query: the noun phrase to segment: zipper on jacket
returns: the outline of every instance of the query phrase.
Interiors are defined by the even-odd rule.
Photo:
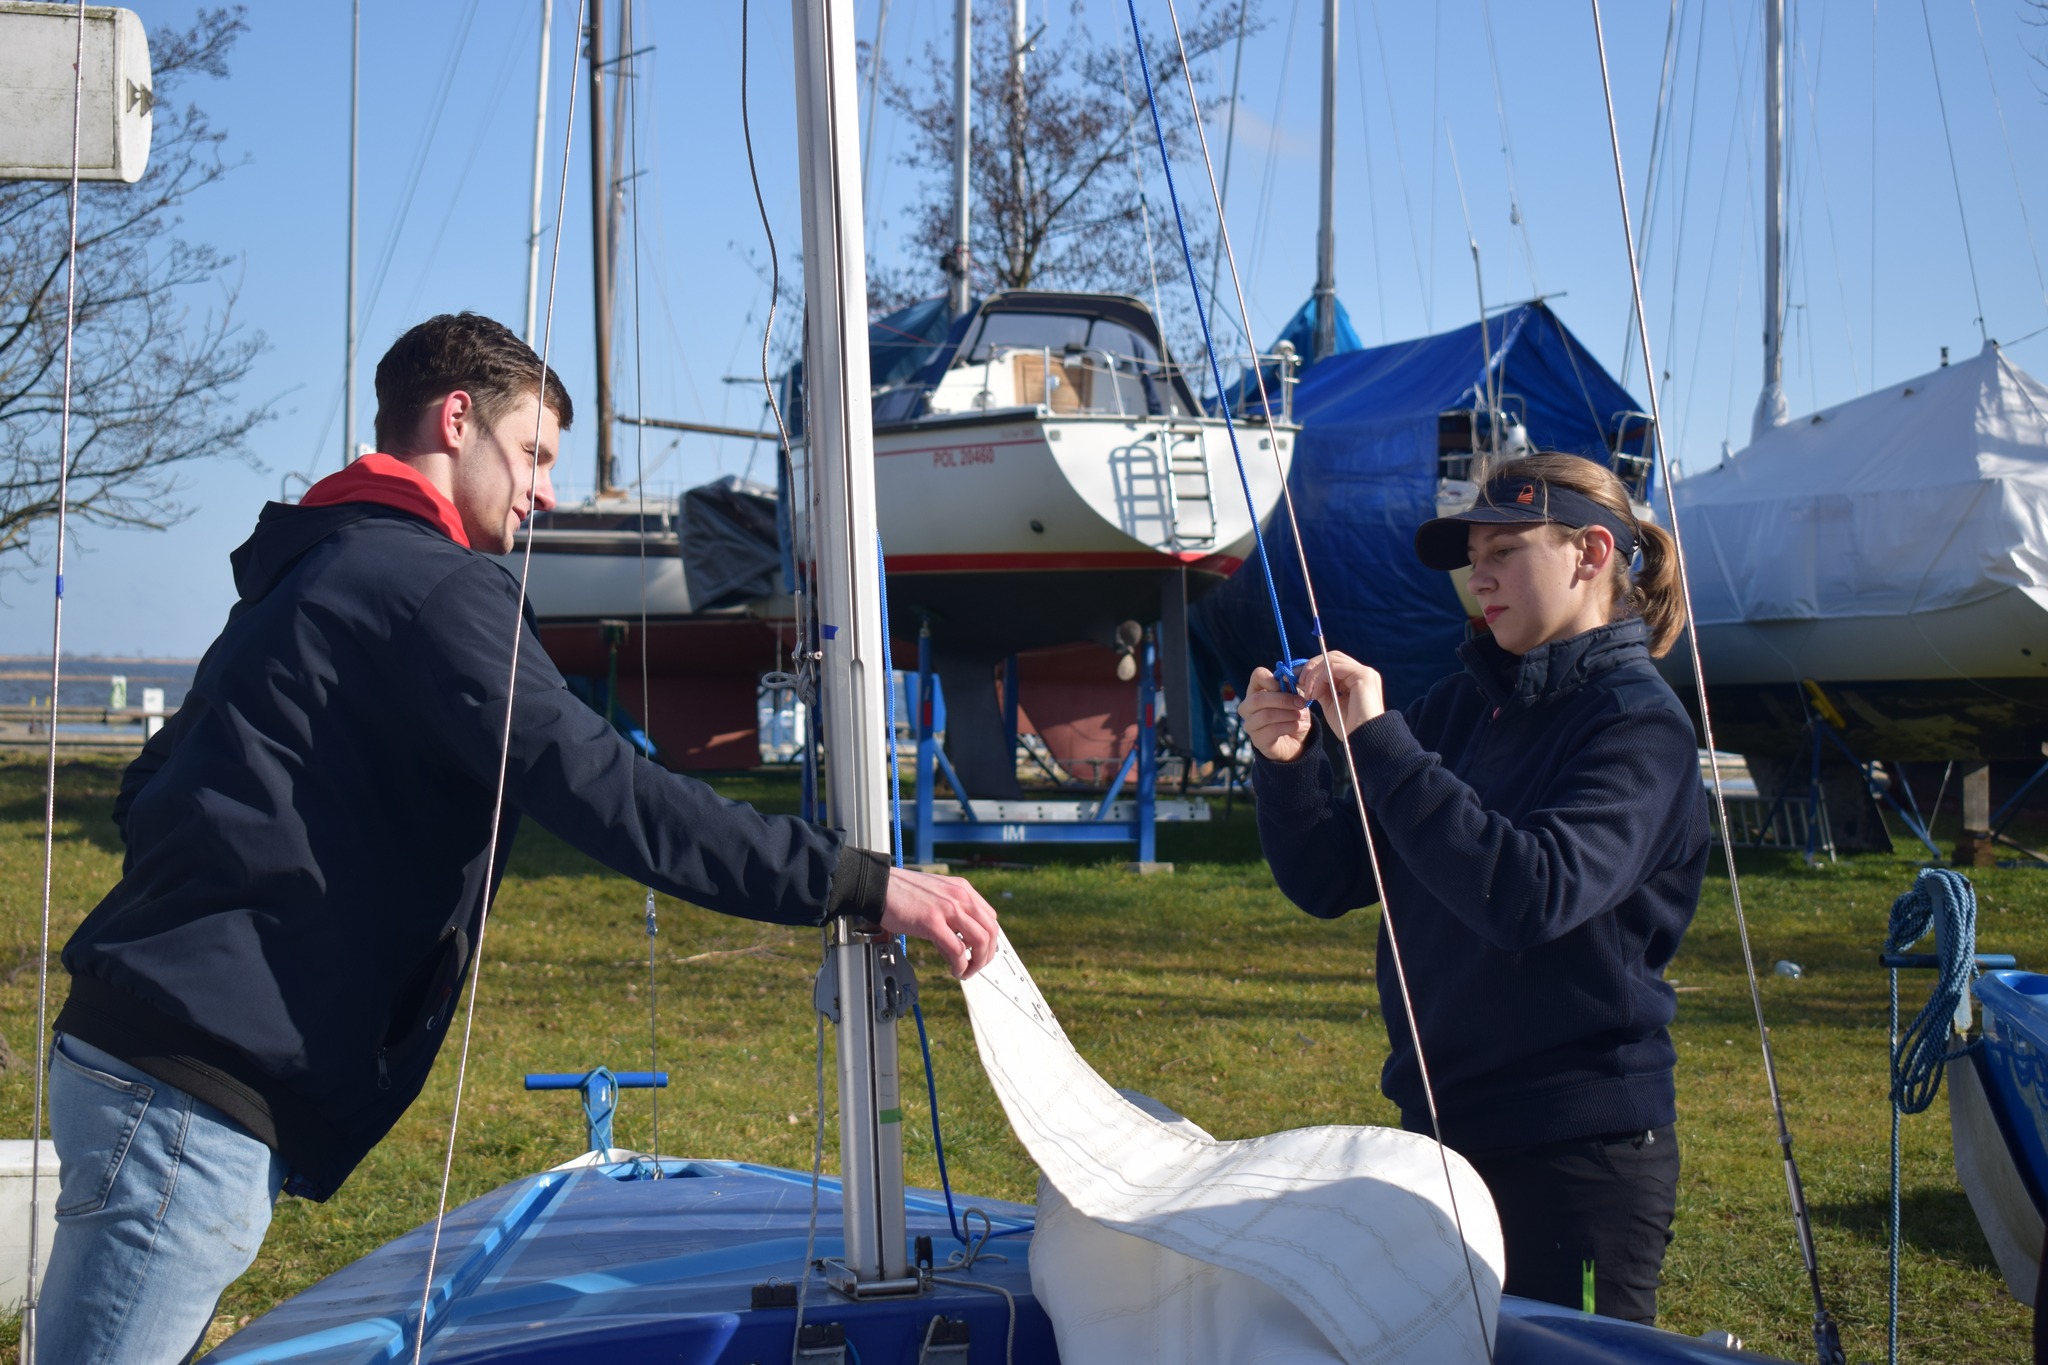
[[[385,1047],[380,1046],[377,1053],[378,1087],[380,1091],[388,1091],[391,1087],[391,1082],[388,1071],[387,1060],[387,1051]]]

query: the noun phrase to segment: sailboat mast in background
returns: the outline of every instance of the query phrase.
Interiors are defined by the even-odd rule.
[[[1334,353],[1336,311],[1334,217],[1338,12],[1338,0],[1324,0],[1319,219],[1317,242],[1317,275],[1314,289],[1315,327],[1313,338],[1313,359],[1319,361]]]
[[[592,255],[595,337],[595,434],[596,454],[595,487],[599,497],[616,492],[612,447],[612,303],[610,233],[610,189],[606,153],[608,144],[604,95],[605,56],[603,43],[605,0],[593,0],[587,34],[590,94],[589,100],[593,246]]]
[[[970,187],[972,66],[972,0],[957,0],[955,34],[955,89],[953,243],[946,264],[950,277],[949,304],[954,318],[967,312],[972,291],[969,276]]]
[[[344,401],[344,467],[356,459],[356,415],[357,303],[360,87],[361,52],[360,39],[360,0],[355,0],[352,9],[351,89],[346,294]]]
[[[528,345],[538,350],[537,316],[546,132],[547,100],[550,69],[553,0],[541,0],[541,18],[539,44],[539,67],[534,138],[533,167],[528,246],[528,266],[523,336]]]
[[[1784,187],[1783,148],[1785,135],[1783,84],[1784,0],[1765,0],[1765,129],[1766,151],[1764,286],[1764,382],[1753,421],[1752,440],[1788,420],[1788,403],[1782,387],[1782,348],[1785,308],[1785,293],[1782,270]]]

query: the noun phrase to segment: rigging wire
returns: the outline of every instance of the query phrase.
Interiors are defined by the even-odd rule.
[[[1235,128],[1239,106],[1239,95],[1250,0],[1240,0],[1236,42],[1226,135],[1222,188],[1223,200],[1226,204],[1233,158]],[[1221,251],[1220,240],[1212,252],[1211,274],[1209,288],[1210,297],[1214,299],[1220,274]],[[1118,48],[1121,60],[1122,47],[1119,43]]]
[[[1259,273],[1268,236],[1267,230],[1274,182],[1279,162],[1278,151],[1281,123],[1286,103],[1295,37],[1302,0],[1293,0],[1289,13],[1289,19],[1275,94],[1274,113],[1268,124],[1268,139],[1251,254],[1251,274]]]
[[[1142,160],[1136,152],[1136,120],[1134,116],[1126,124],[1127,152],[1138,194],[1141,223],[1154,317],[1163,324],[1163,313],[1150,218],[1150,211]],[[1120,80],[1127,105],[1133,103],[1130,88],[1124,50],[1120,43],[1117,48]]]
[[[1502,141],[1501,149],[1505,165],[1511,212],[1511,222],[1519,231],[1532,291],[1539,298],[1544,293],[1537,270],[1533,243],[1521,205],[1517,181],[1509,120],[1506,113],[1489,0],[1481,0],[1484,32],[1497,115]]]
[[[1366,199],[1372,243],[1369,253],[1373,263],[1380,340],[1383,344],[1389,339],[1386,311],[1384,275],[1377,214],[1376,175],[1372,152],[1371,125],[1368,100],[1361,95],[1367,88],[1363,55],[1363,42],[1355,27],[1351,31],[1354,67],[1361,96],[1358,102],[1361,124],[1361,143],[1366,161],[1367,177]],[[1212,298],[1215,291],[1215,282],[1212,278]]]
[[[1750,107],[1746,95],[1750,67],[1747,45],[1738,38],[1731,16],[1729,23],[1731,50],[1736,59],[1736,96],[1730,107],[1728,136],[1720,182],[1714,201],[1714,225],[1707,252],[1707,268],[1701,283],[1693,346],[1689,354],[1686,405],[1678,444],[1687,445],[1692,421],[1705,405],[1692,399],[1691,394],[1705,348],[1704,335],[1717,264],[1719,242],[1730,197],[1728,188],[1733,166],[1733,158],[1744,129],[1743,109]],[[1704,49],[1706,17],[1703,13],[1698,39]],[[1738,253],[1738,273],[1746,262],[1746,237],[1744,250]],[[1670,326],[1675,335],[1679,311],[1674,306]],[[1739,272],[1734,300],[1739,304],[1741,285]],[[1731,404],[1734,369],[1729,367]],[[1676,295],[1677,268],[1674,263],[1674,299]]]
[[[1813,166],[1820,180],[1831,255],[1843,311],[1842,320],[1853,380],[1858,391],[1865,391],[1850,323],[1846,279],[1842,270],[1842,256],[1832,208],[1831,190],[1826,176],[1817,111],[1817,96],[1824,56],[1827,15],[1823,10],[1820,35],[1815,47],[1813,72],[1804,84],[1810,135],[1813,147]],[[1817,385],[1817,369],[1811,354],[1813,328],[1809,317],[1805,330],[1809,353],[1809,372]],[[1803,43],[1795,43],[1794,49],[1799,71],[1804,74],[1806,55]],[[1803,268],[1810,257],[1810,252],[1803,254],[1800,264]],[[1812,405],[1817,410],[1820,406],[1816,388]],[[1809,215],[1801,213],[1802,225]]]
[[[1668,296],[1675,304],[1679,296],[1679,282],[1688,222],[1698,118],[1698,106],[1705,47],[1705,5],[1694,9],[1701,17],[1694,29],[1695,63],[1688,106],[1685,154],[1685,173],[1680,187],[1677,227],[1671,254],[1671,279]],[[1675,350],[1679,310],[1674,306],[1670,311],[1667,324],[1667,341],[1664,349],[1665,365],[1670,367]],[[1689,414],[1692,399],[1690,374],[1687,381],[1685,400]],[[1624,342],[1624,354],[1629,350]],[[1680,43],[1685,42],[1681,31]]]
[[[624,54],[619,75],[633,86],[627,107],[630,174],[627,181],[632,185],[631,239],[630,243],[633,311],[634,393],[637,412],[646,414],[641,286],[640,215],[641,176],[637,114],[644,94],[638,80],[638,56],[629,25],[623,35]],[[650,651],[647,567],[647,491],[644,447],[646,424],[635,423],[634,451],[639,507],[638,563],[639,577],[639,634],[642,732],[651,752],[653,700],[650,683]],[[657,957],[658,927],[656,893],[651,886],[645,887],[644,926],[648,952],[648,1002],[651,1075],[659,1073],[659,1049]],[[658,1084],[648,1086],[654,1178],[664,1179],[660,1161]],[[681,538],[680,504],[675,533]],[[630,0],[626,12],[630,26]]]
[[[1977,308],[1976,322],[1980,331],[1980,339],[1988,340],[1982,299],[1960,183],[1959,169],[1935,50],[1930,18],[1925,0],[1920,0],[1930,61],[1950,164],[1964,246]]]
[[[457,75],[463,67],[462,61],[481,0],[471,0],[442,72],[424,137],[418,142],[398,212],[383,248],[368,301],[363,310],[365,321],[372,314],[394,260],[421,179],[428,163],[437,132]],[[345,396],[338,385],[314,450],[313,465],[317,466],[333,423]]]
[[[1681,596],[1686,605],[1686,634],[1692,656],[1704,747],[1707,752],[1729,888],[1794,1217],[1814,1305],[1813,1334],[1821,1365],[1842,1365],[1844,1358],[1836,1326],[1825,1304],[1812,1232],[1765,1019],[1750,936],[1742,907],[1739,878],[1727,810],[1725,790],[1701,660],[1696,617],[1690,609],[1692,596],[1667,448],[1663,439],[1657,380],[1642,303],[1642,282],[1629,216],[1623,162],[1609,74],[1599,0],[1590,0],[1595,41],[1601,71],[1620,214],[1651,413]]]
[[[1417,276],[1419,298],[1427,291],[1427,280],[1424,273],[1420,248],[1416,233],[1416,222],[1396,106],[1392,93],[1394,86],[1387,58],[1378,0],[1371,0],[1370,6],[1373,19],[1378,56],[1383,75],[1382,92],[1387,104],[1398,170],[1402,186],[1407,223]],[[1361,88],[1365,85],[1361,75]]]
[[[522,552],[517,598],[514,612],[503,725],[484,870],[485,879],[477,921],[476,946],[471,958],[471,981],[456,1075],[447,1145],[412,1354],[413,1365],[420,1365],[428,1328],[434,1276],[444,1226],[478,996],[481,992],[485,941],[490,918],[514,719],[518,668],[524,636],[524,618],[533,541],[529,533]],[[531,507],[540,469],[540,437],[546,414],[546,385],[559,266],[561,230],[576,109],[576,64],[572,62],[567,77],[570,90],[566,112],[555,230],[551,251],[548,297],[541,337],[534,436],[529,465],[528,503]],[[578,0],[575,32],[583,33],[585,4]],[[591,53],[592,61],[601,60],[601,53]]]
[[[1987,83],[1991,92],[1998,119],[2026,235],[2044,305],[2048,307],[2048,277],[2044,277],[2043,269],[2023,191],[2007,123],[1989,55],[1977,0],[1969,0],[1987,75]]]
[[[1429,145],[1431,149],[1428,239],[1431,243],[1429,254],[1428,289],[1424,299],[1425,325],[1427,331],[1435,333],[1433,317],[1436,276],[1435,268],[1437,240],[1435,231],[1438,202],[1438,181],[1439,157],[1433,129],[1440,124],[1441,52],[1441,34],[1443,13],[1447,5],[1440,3],[1433,5],[1432,80]]]
[[[774,323],[780,299],[779,253],[761,185],[751,133],[749,89],[750,0],[741,0],[739,85],[741,128],[753,194],[768,251],[771,284],[760,352],[760,376],[766,399],[778,436],[778,448],[789,493],[793,499],[797,489],[790,434],[769,372]],[[805,1251],[797,1282],[797,1296],[791,1342],[791,1365],[797,1363],[816,1247],[826,1124],[825,1085],[825,1015],[816,1014],[814,1044],[816,1080],[815,1121]],[[788,682],[807,709],[805,752],[806,782],[806,818],[817,819],[812,780],[818,721],[812,672],[817,659],[802,568],[803,554],[794,556],[799,580],[793,585],[797,619]],[[815,480],[806,480],[807,506],[804,525],[815,526]],[[821,927],[821,948],[829,952],[830,929]],[[789,512],[793,531],[797,524],[794,508]]]
[[[1870,0],[1870,382],[1874,388],[1878,382],[1878,0]]]
[[[1486,1321],[1484,1305],[1448,1159],[1449,1151],[1443,1142],[1437,1104],[1408,987],[1405,967],[1360,785],[1355,760],[1348,744],[1340,744],[1370,868],[1382,891],[1381,923],[1386,935],[1424,1093],[1430,1125],[1445,1180],[1453,1222],[1460,1241],[1480,1334],[1489,1362],[1494,1358],[1494,1341]],[[1339,696],[1329,647],[1323,633],[1306,550],[1280,454],[1280,442],[1266,388],[1263,368],[1254,362],[1250,369],[1257,383],[1268,448],[1272,452],[1312,621],[1312,635],[1333,697]],[[1141,69],[1146,73],[1148,101],[1185,259],[1213,379],[1219,394],[1224,392],[1214,346],[1174,182],[1134,0],[1127,0]],[[1219,191],[1204,132],[1197,117],[1196,128],[1212,198],[1217,204],[1218,228],[1230,266],[1238,306],[1249,333],[1249,315],[1242,282],[1229,242],[1227,221],[1221,211]],[[1292,673],[1297,661],[1288,657],[1287,638],[1261,534],[1257,541],[1260,560],[1266,575],[1283,656],[1279,667]],[[1256,535],[1258,520],[1237,438],[1235,422],[1226,403],[1221,410]],[[1166,0],[1191,106],[1196,99],[1174,0]]]
[[[1648,168],[1645,175],[1637,248],[1639,255],[1647,260],[1650,251],[1663,142],[1669,135],[1666,119],[1669,99],[1673,91],[1677,39],[1683,22],[1680,0],[1671,0],[1667,16],[1667,25],[1655,111],[1652,122]],[[1633,354],[1625,339],[1633,330],[1633,317],[1625,327],[1621,366],[1617,376],[1618,384],[1626,390]]]
[[[48,743],[45,773],[43,859],[39,919],[40,933],[37,978],[36,1060],[31,1148],[30,1216],[21,1340],[23,1360],[32,1360],[40,1289],[39,1276],[40,1172],[48,1061],[48,992],[54,870],[54,821],[58,741],[57,719],[61,678],[64,573],[68,509],[77,294],[84,33],[86,21],[86,0],[78,0],[74,61],[73,117],[68,202],[65,311],[56,508],[56,539],[53,563],[52,636]]]

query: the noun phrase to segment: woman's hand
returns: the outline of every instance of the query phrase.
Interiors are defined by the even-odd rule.
[[[1282,690],[1272,671],[1262,667],[1254,670],[1238,712],[1250,740],[1260,754],[1276,762],[1292,763],[1301,757],[1313,728],[1306,698]]]
[[[1311,657],[1300,673],[1299,683],[1304,699],[1321,703],[1326,719],[1342,715],[1342,731],[1346,739],[1362,725],[1385,712],[1383,679],[1377,671],[1340,652],[1330,651],[1327,670],[1321,656]],[[1331,693],[1331,676],[1334,672],[1337,695]]]

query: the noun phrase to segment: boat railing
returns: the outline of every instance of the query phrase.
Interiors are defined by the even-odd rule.
[[[1650,413],[1633,410],[1623,410],[1610,415],[1610,429],[1614,432],[1609,454],[1610,468],[1627,487],[1632,502],[1646,502],[1655,465],[1655,426]],[[1640,441],[1639,449],[1632,453],[1626,448],[1632,439]]]
[[[1492,468],[1505,461],[1529,452],[1524,401],[1519,394],[1503,394],[1497,408],[1478,406],[1443,410],[1438,416],[1438,478],[1443,481],[1482,483]]]

